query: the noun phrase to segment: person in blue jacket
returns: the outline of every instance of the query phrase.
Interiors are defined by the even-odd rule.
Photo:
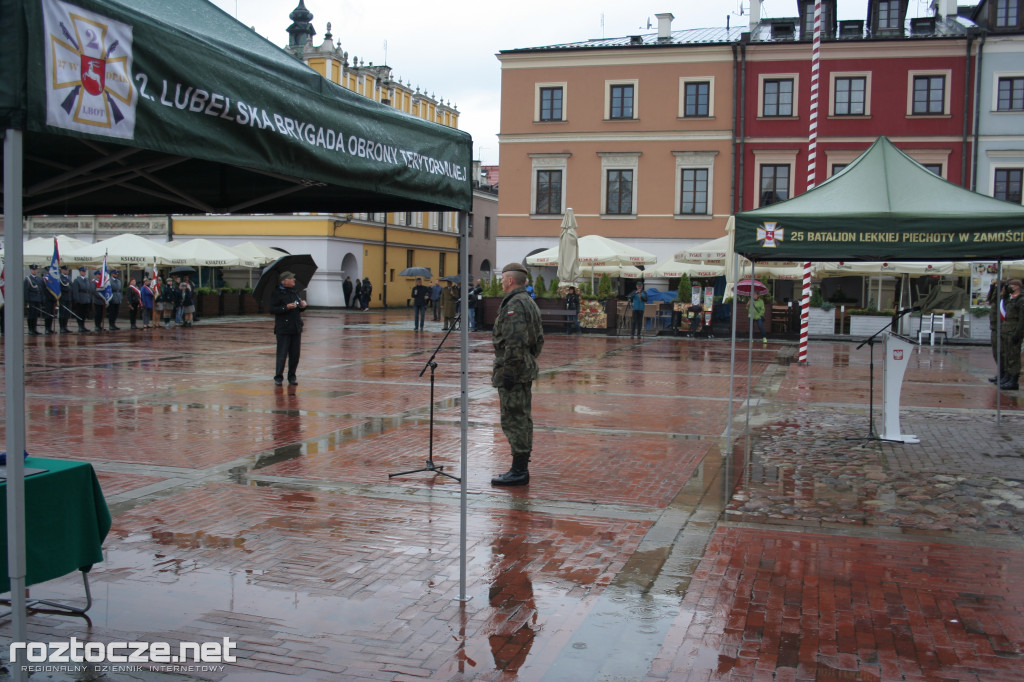
[[[645,304],[648,300],[648,295],[643,289],[643,282],[637,282],[635,291],[630,294],[628,298],[632,312],[632,317],[631,338],[643,338],[643,328]]]

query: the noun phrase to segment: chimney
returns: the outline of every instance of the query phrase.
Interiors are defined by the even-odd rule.
[[[658,20],[658,42],[668,42],[671,38],[671,24],[674,18],[674,15],[670,13],[661,13],[655,15]]]
[[[936,18],[956,17],[958,13],[957,4],[957,0],[933,0],[932,5]]]
[[[758,26],[761,22],[761,0],[751,0],[751,33],[757,31]]]

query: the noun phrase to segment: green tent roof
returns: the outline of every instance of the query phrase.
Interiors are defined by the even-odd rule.
[[[52,0],[0,0],[0,127],[24,130],[24,214],[293,212],[298,211],[351,212],[395,210],[470,210],[472,202],[471,177],[472,140],[467,133],[409,116],[331,83],[206,0],[76,0],[73,4]]]
[[[792,199],[736,215],[735,251],[752,260],[785,260],[808,261],[831,260],[1002,260],[1024,258],[1024,207],[966,190],[933,174],[894,146],[883,136],[845,169],[817,187]]]

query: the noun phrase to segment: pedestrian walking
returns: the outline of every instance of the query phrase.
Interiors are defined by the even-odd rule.
[[[648,299],[647,293],[643,289],[643,283],[637,281],[635,291],[630,294],[628,298],[632,312],[632,317],[631,338],[643,339],[643,327],[644,307]]]
[[[422,331],[424,327],[426,309],[429,304],[430,296],[430,291],[428,287],[422,284],[422,278],[416,278],[416,284],[412,289],[411,294],[414,310],[414,331]]]
[[[357,310],[362,310],[362,280],[356,279],[351,307]]]
[[[279,276],[279,285],[272,293],[270,303],[270,313],[275,316],[274,332],[277,342],[274,382],[278,387],[283,384],[285,367],[287,362],[287,376],[289,385],[297,385],[297,368],[300,357],[303,322],[301,314],[307,305],[295,289],[295,274],[286,270]]]
[[[44,300],[43,283],[38,274],[38,267],[35,263],[29,266],[30,273],[24,278],[24,303],[26,307],[27,334],[32,335],[38,335],[41,333],[37,330],[38,320],[41,314]]]
[[[439,280],[435,280],[434,284],[431,287],[431,291],[430,295],[432,312],[433,316],[433,321],[440,321],[441,317],[441,304],[442,288]]]
[[[510,263],[503,268],[501,283],[505,295],[499,308],[493,329],[493,342],[495,355],[492,372],[492,385],[498,390],[501,426],[511,448],[512,464],[508,472],[492,478],[491,484],[497,486],[519,486],[529,484],[528,464],[532,453],[533,428],[532,415],[532,384],[538,375],[537,359],[543,347],[544,339],[539,309],[526,290],[528,272],[522,264]]]
[[[455,319],[457,315],[457,309],[458,294],[453,282],[449,281],[442,292],[441,303],[443,322],[443,330],[455,329]]]
[[[150,283],[146,282],[139,289],[140,295],[142,329],[148,329],[152,328],[153,316],[155,300],[155,295]]]
[[[1019,390],[1019,377],[1021,370],[1021,352],[1024,341],[1024,296],[1022,296],[1022,282],[1018,279],[1013,279],[1007,282],[1007,297],[1000,302],[1000,313],[1002,320],[1000,343],[1003,356],[999,365],[1005,369],[1004,377],[999,384],[999,388],[1005,390]]]
[[[104,331],[104,312],[108,302],[102,292],[102,271],[96,270],[94,273],[92,282],[93,286],[93,314],[94,328],[97,333]]]
[[[752,290],[750,299],[747,304],[747,310],[749,318],[757,328],[761,337],[763,343],[767,343],[763,320],[765,315],[765,303],[756,290]]]
[[[582,333],[579,322],[580,299],[575,287],[569,286],[566,297],[566,310],[572,314],[567,319],[568,332]]]
[[[342,286],[343,288],[343,294],[344,304],[346,308],[351,308],[352,304],[353,284],[351,280],[351,276],[346,276]]]
[[[371,300],[373,285],[368,277],[364,277],[362,284],[362,311],[368,311]]]
[[[474,286],[472,282],[472,278],[470,278],[468,287],[469,289],[467,296],[468,313],[469,317],[470,331],[476,332],[480,325],[480,318],[482,314],[482,302],[483,290],[482,286],[478,283]]]
[[[137,329],[137,322],[142,304],[142,293],[138,286],[135,278],[130,278],[126,293],[126,297],[129,310],[129,319],[130,329],[134,330]]]
[[[90,331],[86,326],[86,321],[91,315],[91,309],[95,288],[88,277],[86,266],[81,266],[78,270],[78,275],[71,283],[71,298],[79,333],[86,333]]]

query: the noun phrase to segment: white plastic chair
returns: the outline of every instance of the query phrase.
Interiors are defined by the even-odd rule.
[[[940,335],[940,343],[945,342],[948,336],[946,326],[946,317],[944,314],[932,313],[927,315],[923,315],[921,319],[921,327],[918,334],[918,343],[923,345],[923,339],[926,334],[929,340],[929,345],[934,346],[935,342],[936,336]]]

